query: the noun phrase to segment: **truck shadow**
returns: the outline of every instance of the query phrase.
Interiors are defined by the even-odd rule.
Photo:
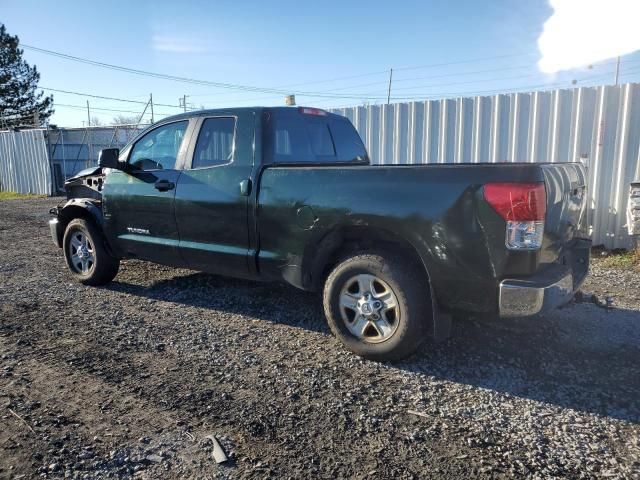
[[[394,363],[392,367],[420,376],[436,378],[554,405],[640,424],[640,312],[622,309],[603,310],[593,305],[578,304],[534,319],[484,321],[465,319],[454,323],[452,337],[442,343],[427,341],[420,351],[406,361]],[[160,281],[148,286],[116,281],[105,288],[150,299],[176,302],[195,307],[228,312],[292,326],[329,335],[329,330],[323,317],[320,295],[299,291],[289,286],[230,279],[202,273],[194,273]]]

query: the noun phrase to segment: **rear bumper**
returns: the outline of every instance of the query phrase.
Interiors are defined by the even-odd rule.
[[[507,318],[532,316],[564,305],[570,302],[587,275],[591,242],[580,239],[576,244],[571,253],[563,258],[561,263],[551,266],[543,272],[524,279],[504,279],[499,286],[499,316]]]

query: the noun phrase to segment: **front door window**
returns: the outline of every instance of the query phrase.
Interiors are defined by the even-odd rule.
[[[176,161],[189,121],[180,121],[161,126],[147,133],[135,143],[131,152],[129,159],[129,163],[134,167],[141,170],[160,170],[175,169]]]

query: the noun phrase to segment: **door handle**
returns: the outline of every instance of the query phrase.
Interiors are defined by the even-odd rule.
[[[155,182],[154,187],[158,190],[162,192],[171,190],[175,188],[175,184],[165,179],[162,179]]]

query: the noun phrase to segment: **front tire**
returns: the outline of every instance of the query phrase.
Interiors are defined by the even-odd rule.
[[[116,277],[119,267],[119,259],[115,258],[106,250],[104,236],[96,226],[83,219],[74,219],[67,225],[63,240],[63,247],[66,263],[74,279],[83,284],[94,286],[105,285]]]
[[[347,258],[337,265],[329,275],[324,286],[323,299],[325,314],[332,332],[351,352],[369,359],[381,361],[393,361],[402,359],[413,353],[426,338],[428,321],[431,317],[429,286],[423,273],[414,265],[402,259],[374,254],[362,254]]]

